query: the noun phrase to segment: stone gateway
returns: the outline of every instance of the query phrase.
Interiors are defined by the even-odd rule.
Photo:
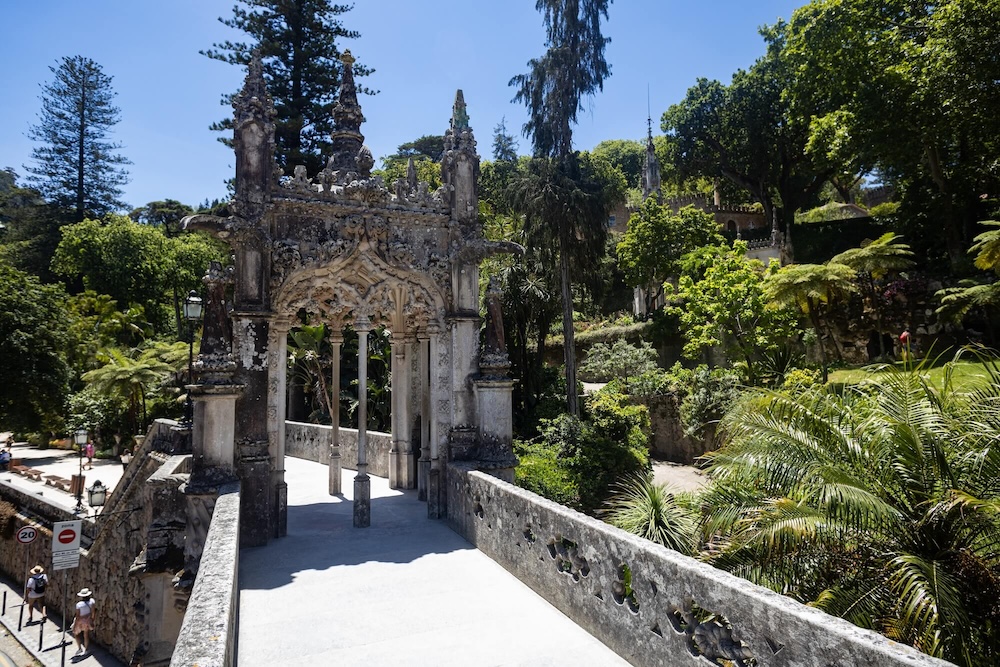
[[[331,386],[340,387],[340,358],[344,327],[351,326],[359,337],[359,361],[367,360],[367,337],[373,327],[383,325],[391,332],[391,442],[388,477],[393,488],[416,488],[431,517],[445,517],[447,507],[444,468],[449,461],[478,462],[480,468],[511,480],[516,460],[512,452],[511,390],[505,350],[490,349],[483,359],[480,349],[479,264],[488,254],[518,251],[519,247],[486,241],[478,216],[479,159],[462,92],[457,92],[441,165],[443,186],[433,191],[410,170],[407,178],[388,184],[370,171],[375,163],[360,131],[364,119],[357,97],[351,52],[344,52],[341,93],[334,110],[333,150],[323,170],[313,175],[299,165],[287,176],[275,164],[274,107],[266,89],[259,58],[253,59],[242,91],[234,101],[235,194],[229,218],[196,214],[185,219],[185,228],[206,231],[231,245],[235,265],[228,271],[216,266],[210,273],[207,318],[223,309],[216,284],[232,282],[231,334],[223,325],[206,326],[195,382],[189,389],[196,402],[192,444],[196,465],[235,475],[242,483],[241,546],[260,545],[287,532],[287,488],[284,480],[287,334],[304,311],[312,322],[328,324],[333,349]],[[366,452],[366,363],[359,363],[359,420],[354,525],[367,526],[371,520]],[[338,429],[333,428],[329,442],[330,494],[340,493],[341,460]],[[338,401],[332,401],[333,423],[339,423]]]

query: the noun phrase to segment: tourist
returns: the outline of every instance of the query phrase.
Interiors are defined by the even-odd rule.
[[[123,468],[123,470],[127,470],[130,462],[133,456],[131,450],[126,446],[120,456],[120,458]]]
[[[908,362],[911,358],[911,352],[910,343],[911,335],[907,327],[899,336],[899,342],[901,350],[901,359]]]
[[[41,565],[37,565],[30,570],[30,574],[25,587],[24,601],[28,606],[29,616],[28,623],[32,623],[34,610],[37,605],[42,618],[46,618],[46,610],[44,602],[45,591],[48,583],[48,578]]]
[[[89,633],[94,627],[94,613],[95,601],[89,588],[85,587],[79,591],[78,596],[79,600],[76,604],[74,621],[72,632],[78,648],[75,656],[85,656],[89,651]]]
[[[94,446],[92,442],[88,441],[85,446],[84,450],[84,454],[87,458],[87,462],[83,469],[92,469],[92,464],[95,452]]]
[[[8,449],[2,449],[0,452],[0,471],[8,471],[11,459],[11,455]]]

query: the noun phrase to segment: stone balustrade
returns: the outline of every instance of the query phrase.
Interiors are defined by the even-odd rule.
[[[828,667],[835,664],[856,667],[929,667],[949,664],[761,587],[460,464],[448,466],[448,522],[458,532],[573,620],[635,666],[730,665],[741,667]]]
[[[325,464],[329,464],[329,446],[332,426],[289,421],[285,421],[286,429],[285,454],[289,456]],[[369,473],[381,477],[389,477],[389,455],[392,438],[391,434],[368,430],[367,435],[367,460]],[[358,433],[357,429],[340,427],[339,439],[342,467],[353,470],[357,469],[357,451]]]
[[[235,663],[235,643],[237,635],[239,545],[240,487],[237,482],[221,486],[202,555],[200,567],[170,662],[171,667],[229,667]]]

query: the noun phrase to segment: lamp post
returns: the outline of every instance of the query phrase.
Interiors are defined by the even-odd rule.
[[[184,302],[183,309],[184,317],[188,324],[189,359],[188,370],[188,385],[193,384],[193,353],[194,331],[194,323],[201,319],[203,303],[195,290],[191,290]],[[185,412],[183,422],[186,427],[190,428],[193,422],[193,402],[188,389],[185,404]]]
[[[80,427],[74,433],[74,441],[78,448],[79,472],[76,482],[76,494],[77,502],[75,510],[76,514],[81,514],[84,510],[82,498],[83,496],[83,485],[84,485],[82,472],[83,452],[84,448],[88,441],[88,432],[86,428]]]

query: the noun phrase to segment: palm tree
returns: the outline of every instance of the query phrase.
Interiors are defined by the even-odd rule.
[[[1000,418],[1000,369],[992,362],[988,381],[967,395],[955,390],[947,373],[941,386],[930,386],[919,368],[903,371],[894,368],[842,393],[823,388],[795,395],[760,390],[728,414],[722,425],[729,438],[727,445],[708,456],[713,486],[702,495],[706,515],[702,526],[708,559],[715,565],[926,652],[970,667],[999,664],[1000,658]]]
[[[828,380],[827,358],[821,331],[821,309],[831,301],[856,289],[852,282],[856,272],[848,266],[831,262],[826,264],[791,264],[766,277],[764,287],[766,297],[777,307],[793,306],[799,308],[803,314],[809,317],[817,338],[821,355],[823,384]]]
[[[990,340],[995,342],[996,338],[993,332],[992,319],[988,313],[1000,303],[1000,282],[979,283],[968,279],[958,286],[941,290],[935,295],[942,301],[936,313],[959,324],[970,310],[978,309],[986,314],[984,318],[990,333]],[[969,252],[976,254],[975,264],[978,268],[1000,274],[1000,221],[981,221],[982,225],[993,228],[976,236]]]
[[[678,503],[676,496],[664,486],[655,484],[648,474],[632,477],[620,483],[614,496],[608,501],[603,516],[606,521],[617,527],[679,552],[690,555],[694,550],[696,526],[695,513]]]
[[[130,356],[121,350],[113,349],[106,351],[107,361],[104,366],[83,374],[82,379],[96,387],[98,391],[119,396],[127,400],[128,406],[129,423],[134,433],[144,432],[147,420],[146,403],[147,396],[160,385],[172,370],[172,366],[157,357],[161,350],[154,348],[143,351],[136,348],[131,351],[134,356]],[[141,422],[138,418],[141,407]]]
[[[883,334],[882,310],[878,295],[878,283],[890,273],[906,270],[914,265],[913,255],[907,244],[897,242],[902,237],[892,232],[888,232],[877,239],[859,247],[850,249],[829,259],[829,264],[842,264],[850,267],[856,272],[864,298],[868,301],[868,305],[875,317],[879,343],[880,356],[884,357],[886,353]]]

